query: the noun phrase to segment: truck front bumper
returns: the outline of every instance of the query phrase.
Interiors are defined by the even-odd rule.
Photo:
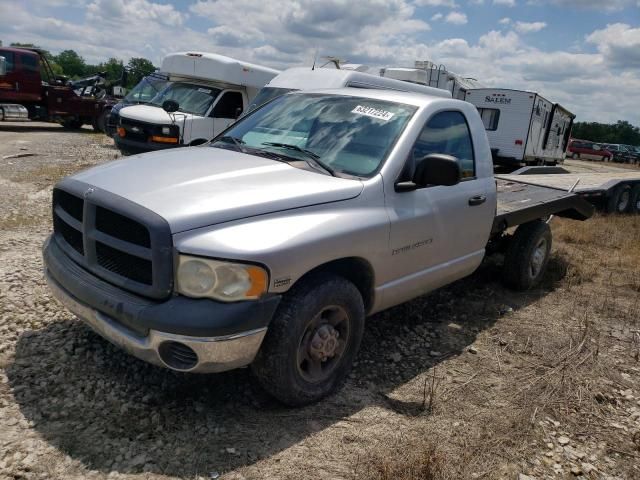
[[[278,295],[263,300],[238,303],[225,303],[204,299],[191,299],[177,295],[163,302],[155,302],[133,295],[99,279],[74,263],[57,245],[54,239],[50,238],[45,243],[43,251],[46,279],[53,295],[58,301],[105,339],[134,356],[150,363],[179,371],[203,373],[220,372],[245,366],[251,363],[259,349],[272,316],[280,300]]]
[[[138,141],[120,137],[117,133],[113,137],[117,148],[123,152],[136,154],[137,153],[142,153],[180,147],[185,146],[181,144],[167,144],[159,143]]]

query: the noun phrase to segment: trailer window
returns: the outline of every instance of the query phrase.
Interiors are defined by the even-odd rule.
[[[500,109],[478,108],[478,111],[480,115],[486,130],[489,131],[493,131],[497,130],[498,125],[500,116]]]
[[[5,58],[6,70],[7,73],[15,71],[14,70],[15,58],[13,52],[5,51],[0,51],[0,56],[4,57]]]
[[[460,166],[463,179],[475,177],[475,165],[471,135],[464,115],[457,111],[444,111],[436,114],[427,122],[413,148],[412,157],[414,161],[427,155],[433,153],[450,155],[456,158]]]

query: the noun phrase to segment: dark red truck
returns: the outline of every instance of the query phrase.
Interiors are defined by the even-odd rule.
[[[79,128],[86,123],[92,125],[96,131],[103,131],[110,109],[118,101],[107,95],[95,95],[96,89],[76,89],[64,79],[55,76],[46,58],[39,49],[0,47],[0,120],[35,120],[60,123],[67,128]]]

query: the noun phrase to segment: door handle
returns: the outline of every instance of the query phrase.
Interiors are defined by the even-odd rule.
[[[478,195],[470,198],[469,198],[468,202],[469,206],[475,206],[483,204],[486,200],[486,196],[482,195]]]

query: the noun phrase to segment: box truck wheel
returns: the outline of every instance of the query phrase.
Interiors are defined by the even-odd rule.
[[[627,184],[622,184],[614,189],[610,194],[607,203],[607,212],[621,214],[629,211],[631,204],[631,187]]]
[[[634,186],[631,191],[631,200],[630,211],[631,213],[640,214],[640,183]]]
[[[526,290],[535,286],[541,281],[544,276],[549,259],[552,242],[552,235],[548,224],[541,219],[523,224],[517,228],[515,233],[510,240],[505,257],[503,276],[504,281],[508,286],[517,290]]]
[[[269,327],[261,348],[252,365],[252,371],[264,389],[280,401],[291,406],[300,406],[318,401],[342,386],[347,377],[359,347],[363,332],[365,315],[363,300],[359,291],[352,283],[341,277],[325,273],[318,273],[304,279],[285,294]]]

